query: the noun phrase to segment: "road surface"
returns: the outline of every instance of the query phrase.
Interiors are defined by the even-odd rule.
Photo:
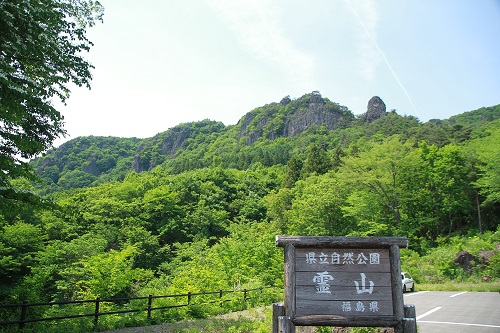
[[[496,292],[441,292],[421,291],[423,292],[404,293],[404,303],[415,305],[418,330],[419,333],[486,333],[500,332],[500,293]]]

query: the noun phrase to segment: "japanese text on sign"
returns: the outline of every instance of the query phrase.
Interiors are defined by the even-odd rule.
[[[276,236],[276,245],[284,248],[285,270],[285,308],[287,315],[295,326],[311,326],[315,324],[344,327],[361,326],[395,327],[402,324],[403,308],[401,287],[398,286],[400,277],[399,248],[408,246],[408,240],[403,237],[294,236]]]
[[[314,313],[309,307],[312,301],[317,307],[324,306],[323,310],[316,309],[316,313],[353,315],[358,314],[371,315],[392,314],[391,282],[388,250],[379,248],[352,249],[334,248],[309,248],[296,250],[296,286],[298,304],[297,309],[299,314]]]
[[[316,283],[316,293],[324,293],[331,294],[331,289],[330,291],[331,285],[327,282],[335,280],[333,279],[335,278],[326,271],[322,272],[317,272],[312,281]],[[360,281],[353,281],[355,289],[357,294],[367,293],[372,294],[374,286],[374,281],[368,281],[369,285],[367,289],[366,277],[365,273],[360,273]]]
[[[331,254],[326,254],[322,252],[318,255],[314,252],[308,252],[306,255],[306,263],[311,264],[330,264],[339,265],[343,264],[352,265],[356,264],[360,265],[371,264],[380,264],[380,255],[378,252],[368,253],[368,257],[362,252],[355,256],[353,252],[348,252],[340,253],[334,252]]]
[[[357,302],[345,301],[343,302],[342,303],[342,311],[345,312],[349,312],[353,311],[360,312],[365,312],[367,309],[364,302],[360,301]],[[378,312],[379,310],[377,301],[372,301],[368,303],[368,311],[373,312]],[[355,303],[353,304],[350,303]],[[353,307],[354,304],[354,309]]]

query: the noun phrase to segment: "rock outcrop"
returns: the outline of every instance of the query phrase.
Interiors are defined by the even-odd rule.
[[[455,257],[454,262],[460,266],[463,270],[469,274],[471,274],[474,266],[475,266],[480,263],[479,259],[475,256],[466,251],[462,251],[455,255]]]
[[[462,251],[456,254],[454,261],[454,263],[461,267],[463,270],[469,274],[472,274],[475,269],[481,271],[490,264],[490,260],[494,255],[500,251],[500,244],[497,244],[495,250],[484,250],[478,252],[477,256],[472,254],[467,251]]]
[[[369,101],[367,107],[367,111],[364,116],[364,120],[368,122],[371,122],[380,118],[386,115],[387,114],[386,110],[386,106],[382,99],[377,96],[373,96]]]
[[[287,105],[292,101],[289,95],[285,97],[280,101],[280,105],[285,106]]]
[[[284,136],[292,137],[301,133],[311,126],[316,125],[324,125],[327,129],[331,130],[335,129],[337,124],[341,117],[342,116],[326,108],[324,99],[318,94],[312,94],[305,112],[297,112],[287,115],[287,117],[284,129]]]
[[[279,137],[291,137],[296,136],[303,132],[312,126],[325,126],[326,129],[333,130],[348,123],[354,118],[353,114],[346,108],[323,98],[319,92],[313,91],[312,93],[305,95],[298,99],[292,101],[289,96],[284,97],[279,103],[272,103],[248,113],[239,121],[239,138],[246,138],[245,142],[248,146],[254,143],[263,136],[267,139],[273,140]]]
[[[184,127],[178,126],[154,138],[150,142],[141,144],[138,148],[137,153],[133,160],[132,167],[135,172],[141,172],[150,170],[167,158],[172,158],[177,151],[185,146],[187,140],[191,134],[191,129],[188,127]]]

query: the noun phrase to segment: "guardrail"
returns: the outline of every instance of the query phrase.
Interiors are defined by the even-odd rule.
[[[213,303],[231,301],[231,299],[223,299],[223,294],[229,294],[242,293],[244,302],[250,299],[248,293],[259,290],[262,294],[262,290],[266,288],[276,288],[274,287],[258,287],[260,288],[237,290],[230,290],[226,291],[222,290],[217,291],[193,293],[189,292],[184,294],[164,295],[151,295],[139,297],[123,298],[98,298],[90,300],[77,300],[69,301],[49,302],[29,303],[25,302],[17,304],[0,304],[0,309],[13,308],[20,308],[19,320],[7,321],[0,322],[0,326],[14,325],[18,325],[19,329],[23,329],[26,323],[31,323],[44,321],[70,319],[75,318],[90,317],[94,317],[94,326],[97,326],[98,322],[100,316],[116,314],[138,312],[147,311],[147,318],[150,319],[152,311],[183,307],[193,305],[192,300],[193,296],[206,295],[218,295],[218,298],[207,302],[196,304],[201,305]],[[28,309],[32,307],[77,304],[83,304],[86,303],[93,303],[95,304],[93,313],[87,313],[63,316],[58,316],[39,318],[27,318]],[[100,312],[100,305],[105,302],[115,303],[118,302],[127,302],[134,300],[147,300],[147,306],[136,309],[127,309],[104,312]],[[167,298],[185,298],[185,301],[172,305],[153,307],[153,301],[156,299],[165,299]]]

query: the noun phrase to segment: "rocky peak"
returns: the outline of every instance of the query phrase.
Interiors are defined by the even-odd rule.
[[[344,107],[324,99],[318,91],[314,91],[293,101],[289,96],[284,97],[279,103],[272,103],[256,109],[251,112],[246,114],[239,122],[239,133],[238,138],[246,137],[245,144],[250,145],[256,142],[259,138],[264,137],[270,140],[277,139],[279,137],[290,137],[298,135],[312,126],[325,126],[326,129],[333,130],[349,121],[351,113]]]
[[[387,114],[386,110],[386,106],[382,99],[377,96],[373,96],[369,101],[367,107],[367,111],[364,116],[364,120],[368,122],[371,122],[380,118],[386,115]]]
[[[289,95],[287,95],[287,96],[283,98],[280,102],[280,105],[285,106],[287,105],[292,101]]]
[[[284,135],[289,137],[298,135],[313,125],[319,125],[317,126],[325,125],[327,129],[332,130],[336,128],[341,116],[341,115],[329,109],[325,106],[325,101],[319,92],[313,91],[310,95],[307,106],[304,110],[292,113],[287,115],[284,130]]]
[[[321,95],[318,91],[313,91],[309,100],[309,104],[317,104],[324,105],[325,103],[325,102]]]

